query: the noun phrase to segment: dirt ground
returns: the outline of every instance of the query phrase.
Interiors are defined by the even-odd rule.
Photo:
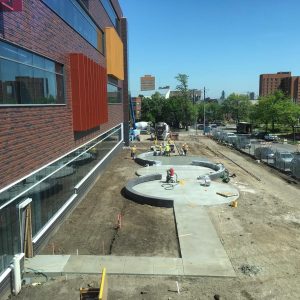
[[[236,272],[237,278],[201,277],[162,277],[140,276],[109,276],[109,299],[213,299],[216,294],[222,299],[252,299],[300,299],[300,193],[299,184],[288,183],[273,170],[236,151],[217,144],[209,138],[185,135],[180,138],[189,142],[190,154],[204,156],[215,162],[222,162],[231,173],[237,175],[230,181],[241,191],[237,209],[226,204],[208,207],[209,214]],[[132,178],[138,166],[129,157],[129,149],[122,151],[112,162],[86,197],[63,224],[44,249],[42,254],[51,254],[54,248],[55,254],[75,254],[78,248],[79,254],[109,255],[164,256],[178,257],[179,252],[172,209],[160,208],[137,204],[123,197],[121,191],[128,179]],[[16,299],[79,299],[79,287],[88,285],[97,286],[99,278],[95,276],[76,275],[72,276],[50,279],[42,285],[24,287]],[[123,222],[121,230],[115,230],[117,213],[122,213]],[[144,142],[138,145],[139,152],[149,148],[151,142]],[[176,291],[176,280],[182,291],[178,295]]]

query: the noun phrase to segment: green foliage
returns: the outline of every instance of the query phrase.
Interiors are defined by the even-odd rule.
[[[266,132],[268,129],[270,124],[273,132],[275,128],[275,124],[287,125],[292,127],[297,124],[298,120],[300,116],[300,106],[292,102],[290,98],[285,95],[282,91],[277,91],[272,94],[261,98],[260,97],[256,110],[255,120],[265,125]]]
[[[232,120],[236,122],[237,123],[241,121],[248,121],[250,111],[251,103],[249,98],[248,95],[242,95],[233,93],[228,96],[228,98],[223,101],[222,105],[222,109],[224,117],[228,120]]]
[[[162,111],[163,113],[163,108],[165,99],[158,93],[156,93],[150,98],[146,98],[144,97],[142,98],[141,113],[143,120],[145,120],[149,121],[153,123],[164,121]]]
[[[163,98],[159,93],[154,94],[151,98],[142,98],[142,118],[147,121],[155,123],[163,121],[174,127],[185,126],[192,124],[196,121],[197,117],[197,107],[191,102],[189,98],[188,81],[188,76],[184,74],[178,74],[176,78],[179,82],[177,89],[181,92],[179,96],[175,96],[168,99]]]
[[[188,98],[189,94],[188,85],[188,75],[179,73],[175,78],[178,82],[178,85],[176,86],[176,90],[180,91],[183,97],[184,97]]]
[[[205,114],[206,122],[214,123],[216,120],[223,120],[223,113],[222,108],[220,104],[215,102],[206,102],[205,105]],[[198,120],[197,122],[201,121],[203,124],[204,120],[204,103],[202,102],[200,103],[199,103],[197,108],[198,110]]]

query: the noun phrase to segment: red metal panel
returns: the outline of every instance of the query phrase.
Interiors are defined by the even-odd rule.
[[[79,87],[79,75],[78,77],[79,71],[79,55],[77,54],[70,54],[70,62],[71,80],[72,100],[73,121],[73,125],[74,131],[76,131],[80,130],[80,122],[81,118],[80,113],[80,108]]]
[[[93,128],[92,127],[91,110],[91,84],[90,71],[91,61],[88,57],[87,59],[87,63],[86,68],[87,66],[86,87],[87,96],[86,103],[87,112],[86,117],[86,123],[87,129]]]
[[[94,127],[100,124],[97,116],[98,112],[97,99],[97,93],[96,95],[97,89],[97,83],[96,72],[97,64],[95,63],[93,63],[92,67],[92,79],[94,84],[93,85],[93,103],[94,111],[93,109],[94,119]]]
[[[108,121],[107,87],[107,78],[106,69],[96,63],[82,54],[70,54],[71,76],[72,103],[73,115],[73,127],[74,131],[85,131],[105,123]]]
[[[85,55],[84,58],[84,78],[83,82],[84,104],[83,126],[83,129],[84,131],[90,129],[88,125],[88,92],[87,88],[88,84],[88,59]]]
[[[101,67],[102,75],[101,81],[103,82],[103,89],[102,106],[102,123],[104,123],[108,122],[108,108],[107,91],[107,73],[105,68]]]
[[[85,129],[85,91],[84,87],[85,83],[84,81],[85,77],[85,70],[84,57],[81,53],[79,56],[79,89],[80,107],[80,127],[79,131],[84,131]]]

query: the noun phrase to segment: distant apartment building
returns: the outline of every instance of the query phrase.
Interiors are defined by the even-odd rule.
[[[255,93],[253,92],[249,92],[249,96],[250,100],[255,100]]]
[[[266,96],[273,93],[277,90],[281,90],[287,95],[292,98],[295,102],[300,103],[300,79],[299,81],[300,76],[293,76],[292,77],[291,72],[279,72],[275,74],[261,74],[260,77],[259,92],[259,96]]]
[[[136,120],[140,120],[141,118],[141,107],[142,99],[139,97],[132,97],[133,110],[134,112],[135,118]]]
[[[144,76],[140,78],[141,90],[142,91],[148,91],[155,90],[155,77],[150,75],[144,75]]]

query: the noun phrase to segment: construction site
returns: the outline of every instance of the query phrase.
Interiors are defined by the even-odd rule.
[[[12,299],[79,299],[80,289],[90,290],[99,288],[102,270],[106,269],[107,299],[298,299],[300,292],[299,279],[300,261],[300,235],[299,184],[297,180],[290,180],[283,174],[237,151],[220,144],[208,137],[183,132],[178,135],[175,149],[169,156],[153,155],[153,143],[148,135],[141,136],[141,141],[136,143],[136,159],[131,159],[130,148],[123,148],[106,168],[78,205],[56,229],[36,256],[25,260],[25,271],[22,291]],[[182,156],[179,149],[186,143],[188,146],[187,156]]]

